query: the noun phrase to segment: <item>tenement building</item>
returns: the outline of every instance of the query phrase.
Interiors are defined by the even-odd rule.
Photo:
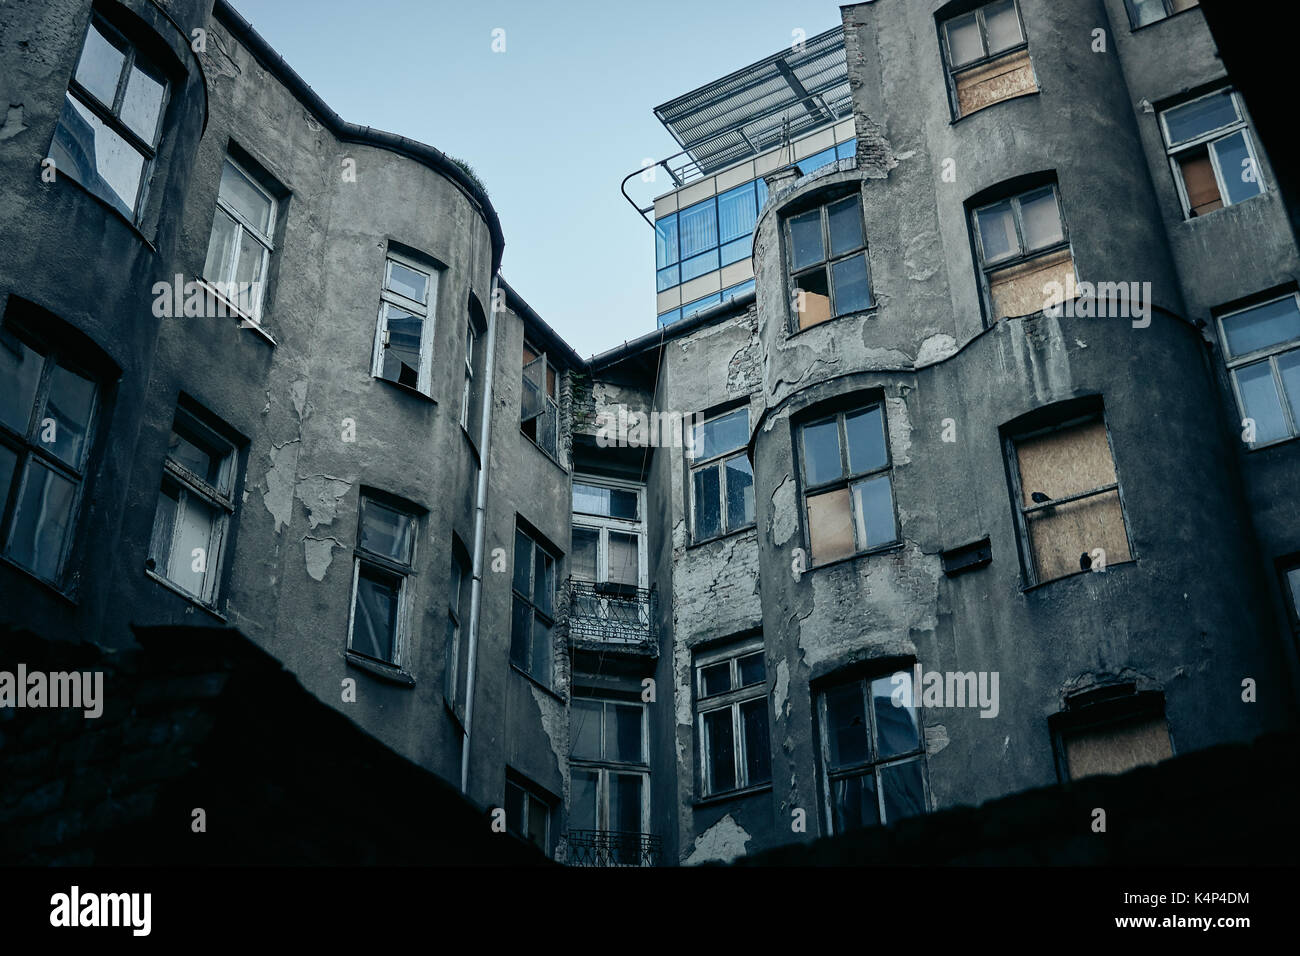
[[[498,274],[506,237],[474,172],[430,145],[342,120],[225,0],[12,0],[0,10],[0,209],[0,619],[3,632],[126,648],[142,628],[230,629],[281,661],[305,688],[407,759],[458,786],[485,816],[568,864],[671,864],[714,861],[1157,760],[1295,725],[1300,584],[1300,259],[1272,167],[1194,0],[878,0],[842,7],[842,23],[658,109],[685,152],[660,164],[641,211],[655,231],[658,308],[619,320],[647,333],[586,360]]]

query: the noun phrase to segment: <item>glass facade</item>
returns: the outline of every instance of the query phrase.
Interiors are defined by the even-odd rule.
[[[758,215],[767,199],[767,184],[760,177],[656,220],[656,292],[660,293],[749,257],[751,253],[753,232]],[[686,318],[705,308],[753,288],[750,280],[659,314],[658,323],[661,327]],[[805,175],[836,160],[854,156],[857,140],[849,140],[797,162]]]

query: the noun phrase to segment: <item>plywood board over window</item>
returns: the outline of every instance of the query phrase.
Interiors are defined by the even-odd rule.
[[[1114,465],[1103,420],[1091,419],[1014,442],[1020,478],[1020,498],[1036,581],[1046,581],[1081,571],[1080,556],[1087,553],[1091,562],[1095,551],[1102,548],[1106,565],[1132,560]],[[1045,496],[1046,501],[1036,500],[1033,495]]]
[[[989,275],[989,289],[994,321],[1009,317],[1016,317],[1036,314],[1049,306],[1057,304],[1064,298],[1062,294],[1049,295],[1047,290],[1057,283],[1063,291],[1067,286],[1067,276],[1070,284],[1075,284],[1076,275],[1072,255],[1068,248],[1057,253],[1012,266]]]
[[[964,116],[999,102],[1034,92],[1038,89],[1028,49],[1022,49],[988,63],[971,68],[954,76],[960,116]]]
[[[1163,715],[1117,724],[1110,724],[1063,735],[1062,739],[1070,778],[1074,780],[1097,774],[1119,774],[1140,766],[1153,764],[1173,756],[1167,724]]]

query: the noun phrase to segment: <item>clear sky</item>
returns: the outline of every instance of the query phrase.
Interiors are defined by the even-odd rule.
[[[502,222],[506,242],[502,273],[529,304],[585,358],[655,329],[653,232],[620,194],[619,182],[647,158],[660,159],[678,151],[675,142],[654,116],[653,107],[791,45],[796,28],[810,37],[840,24],[838,4],[824,0],[661,0],[651,3],[604,0],[233,0],[234,5],[343,119],[409,136],[469,162],[483,181]],[[504,29],[505,52],[493,52],[493,30]]]

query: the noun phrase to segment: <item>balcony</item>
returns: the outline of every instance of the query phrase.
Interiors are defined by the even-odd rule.
[[[569,638],[575,644],[603,648],[619,648],[656,655],[658,651],[656,620],[656,595],[654,590],[612,583],[583,581],[570,578],[568,582],[569,594]]]
[[[657,866],[661,865],[662,841],[660,837],[645,833],[598,830],[569,830],[568,835],[568,864],[574,866],[603,867],[638,867]]]

